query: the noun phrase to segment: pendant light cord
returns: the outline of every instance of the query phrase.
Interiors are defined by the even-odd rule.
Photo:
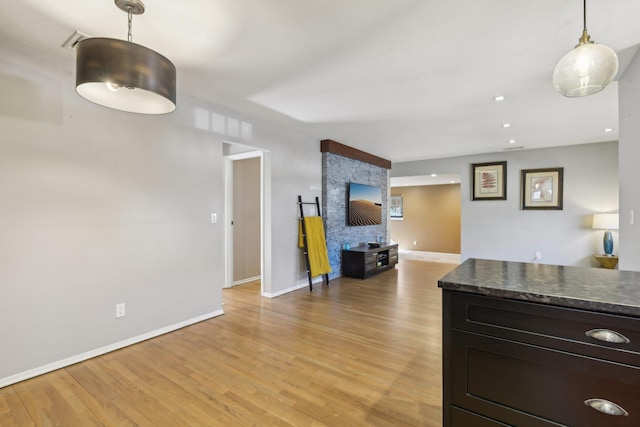
[[[131,42],[132,42],[132,8],[129,4],[129,6],[127,6],[128,18],[128,41]]]
[[[587,32],[586,17],[586,0],[583,0],[583,31],[581,36],[579,39],[579,44],[575,47],[589,43],[594,43],[590,41],[590,37]]]

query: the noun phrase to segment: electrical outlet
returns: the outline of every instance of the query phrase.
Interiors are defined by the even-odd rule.
[[[116,318],[124,317],[125,315],[125,303],[119,303],[121,304],[116,304]]]
[[[541,258],[541,253],[540,251],[536,251],[535,254],[535,260],[540,260]]]

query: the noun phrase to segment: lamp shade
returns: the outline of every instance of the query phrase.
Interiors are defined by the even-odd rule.
[[[593,222],[592,227],[593,229],[616,230],[619,228],[619,214],[593,214]]]
[[[610,83],[617,73],[618,69],[618,59],[616,53],[609,47],[599,44],[590,42],[580,44],[564,56],[557,64],[553,73],[553,84],[556,90],[567,97],[577,97],[590,95],[601,91]]]
[[[152,50],[129,41],[107,38],[88,38],[79,42],[76,47],[76,92],[87,100],[111,108],[128,112],[148,114],[163,114],[173,112],[176,107],[176,69],[172,62],[162,55]]]

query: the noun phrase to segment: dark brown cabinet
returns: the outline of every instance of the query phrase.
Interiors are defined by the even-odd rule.
[[[533,427],[544,426],[613,427],[640,426],[640,318],[524,301],[520,301],[443,289],[443,406],[445,427],[492,426],[512,426]]]
[[[342,273],[344,276],[364,279],[373,275],[394,267],[398,262],[398,244],[392,244],[390,245],[382,243],[379,248],[371,248],[367,245],[361,245],[347,250],[343,250],[342,255]]]

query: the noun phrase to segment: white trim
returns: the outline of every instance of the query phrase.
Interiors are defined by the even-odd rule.
[[[226,156],[228,158],[232,160],[241,160],[258,157],[261,157],[262,153],[262,150],[258,149],[250,151],[234,154],[230,154]],[[229,141],[222,141],[231,144],[239,144]]]
[[[234,281],[232,285],[233,286],[239,285],[255,281],[261,279],[261,276],[256,276],[254,277],[249,278],[238,280],[239,281]]]
[[[274,298],[282,295],[288,293],[304,288],[309,286],[307,281],[286,289],[275,293],[268,292],[264,292],[263,291],[262,296],[270,298]]]
[[[4,378],[0,378],[0,388],[13,384],[44,374],[114,351],[170,332],[225,314],[222,309],[152,331],[83,353],[35,368]]]
[[[233,160],[229,157],[225,157],[224,184],[224,206],[225,216],[224,231],[225,247],[223,259],[224,266],[223,269],[223,288],[229,288],[233,286],[233,225],[232,227],[233,215],[232,209],[233,207]]]
[[[233,218],[233,161],[242,160],[258,157],[262,159],[264,153],[258,149],[249,151],[225,156],[224,200],[225,210],[225,225],[224,229],[225,237],[224,267],[223,270],[223,288],[231,288],[236,284],[233,280],[233,228],[232,224]],[[224,141],[225,143],[234,144],[238,144],[230,141]]]
[[[264,295],[272,290],[272,223],[271,216],[272,208],[271,163],[271,152],[267,150],[263,150],[261,157],[261,237],[261,271],[262,277],[260,294]]]
[[[261,247],[260,251],[261,267],[261,294],[265,294],[265,289],[271,289],[271,260],[270,251],[266,251],[271,245],[271,218],[270,214],[271,204],[271,171],[270,154],[268,150],[257,149],[251,151],[225,156],[225,211],[226,215],[225,230],[225,242],[223,284],[223,288],[230,288],[236,284],[233,280],[233,227],[231,223],[233,219],[233,161],[260,157],[260,225]],[[223,141],[231,144],[235,143],[228,141]]]
[[[308,280],[298,282],[296,285],[276,293],[272,293],[262,292],[262,296],[270,298],[274,298],[303,288],[308,288],[309,286]],[[314,285],[319,284],[324,285],[324,281],[323,276],[318,276],[312,279],[312,284]],[[334,278],[341,277],[338,276]]]

